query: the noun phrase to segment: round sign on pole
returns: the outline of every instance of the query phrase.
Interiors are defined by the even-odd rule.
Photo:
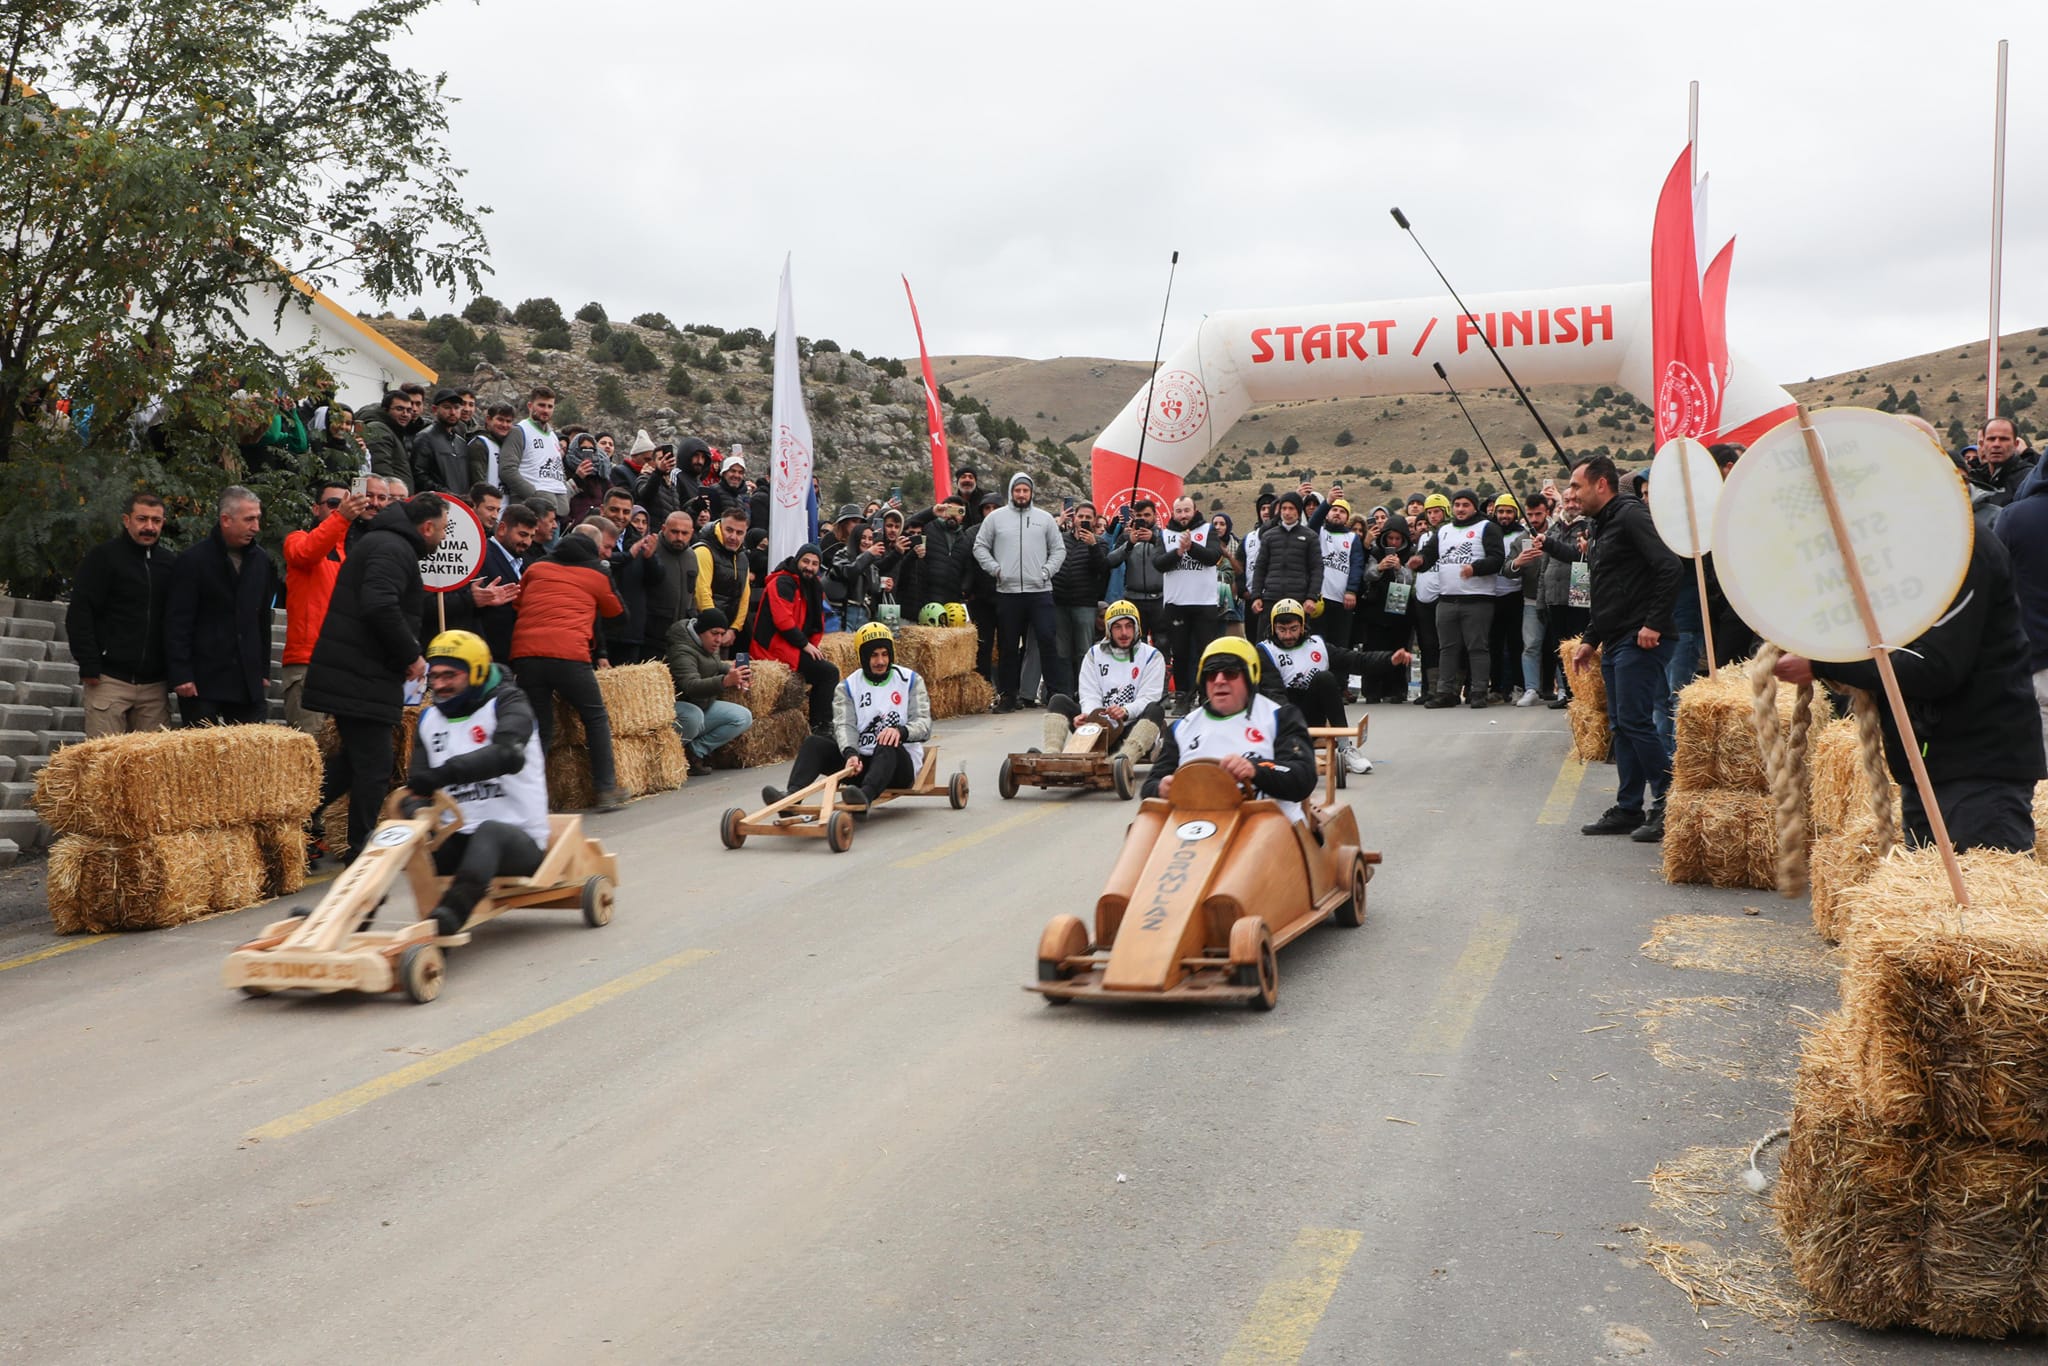
[[[1945,613],[1966,574],[1975,539],[1970,500],[1959,470],[1924,433],[1889,415],[1871,409],[1843,408],[1812,414],[1851,542],[1866,582],[1883,646],[1905,646],[1923,633]],[[1765,433],[1741,456],[1721,490],[1710,546],[1727,600],[1753,629],[1788,652],[1827,662],[1870,658],[1869,641],[1796,417]]]
[[[480,516],[465,501],[446,494],[439,494],[447,508],[446,527],[442,540],[420,564],[423,586],[428,592],[445,593],[466,585],[481,571],[485,559],[487,538]]]
[[[1656,453],[1649,470],[1652,521],[1663,542],[1680,557],[1695,558],[1704,550],[1711,551],[1710,531],[1722,491],[1722,476],[1708,446],[1692,437],[1682,436],[1669,439]],[[1691,489],[1690,517],[1686,497],[1687,486]],[[1696,545],[1693,527],[1698,534]]]

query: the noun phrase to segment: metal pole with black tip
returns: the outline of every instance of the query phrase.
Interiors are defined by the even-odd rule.
[[[1133,504],[1137,499],[1143,461],[1145,438],[1152,414],[1152,406],[1158,367],[1163,350],[1163,334],[1169,308],[1174,277],[1177,270],[1178,254],[1176,249],[1171,256],[1169,276],[1158,335],[1155,345],[1155,355],[1146,393],[1145,410],[1141,417],[1140,434],[1133,474],[1133,481],[1128,502]]]

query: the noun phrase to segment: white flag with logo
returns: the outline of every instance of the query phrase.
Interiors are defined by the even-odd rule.
[[[769,516],[769,562],[772,569],[796,553],[809,537],[808,503],[813,472],[812,431],[803,405],[797,333],[794,321],[790,279],[790,261],[786,255],[781,281],[776,325],[772,411],[774,435],[771,457],[771,498]]]

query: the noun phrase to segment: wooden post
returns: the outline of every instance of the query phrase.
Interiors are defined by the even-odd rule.
[[[1688,441],[1679,447],[1679,464],[1689,532],[1694,552],[1693,556],[1706,650],[1708,675],[1712,676],[1719,666],[1713,638],[1704,564],[1707,548],[1700,536],[1690,474],[1690,452],[1692,443]]]
[[[1971,905],[1954,848],[1938,803],[1899,687],[1890,654],[1881,637],[1859,561],[1849,539],[1848,531],[1827,466],[1825,452],[1806,406],[1802,402],[1796,409],[1801,433],[1866,635],[1918,792],[1937,843],[1957,906],[1967,909]]]
[[[445,607],[446,593],[436,593],[436,598],[440,632],[445,633],[447,629],[446,620],[446,611]]]

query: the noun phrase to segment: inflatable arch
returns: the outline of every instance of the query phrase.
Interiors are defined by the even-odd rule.
[[[1094,500],[1108,514],[1132,498],[1141,419],[1146,421],[1142,470],[1135,482],[1144,495],[1162,503],[1179,495],[1185,475],[1206,460],[1248,409],[1258,403],[1442,392],[1432,366],[1439,361],[1460,391],[1502,386],[1504,379],[1480,337],[1492,340],[1525,388],[1558,383],[1611,384],[1643,396],[1654,392],[1650,286],[1642,283],[1478,296],[1464,315],[1449,297],[1222,312],[1206,316],[1194,336],[1164,360],[1151,387],[1140,389],[1094,442],[1091,471]],[[1720,431],[1706,439],[1746,442],[1791,414],[1792,396],[1731,353]]]

